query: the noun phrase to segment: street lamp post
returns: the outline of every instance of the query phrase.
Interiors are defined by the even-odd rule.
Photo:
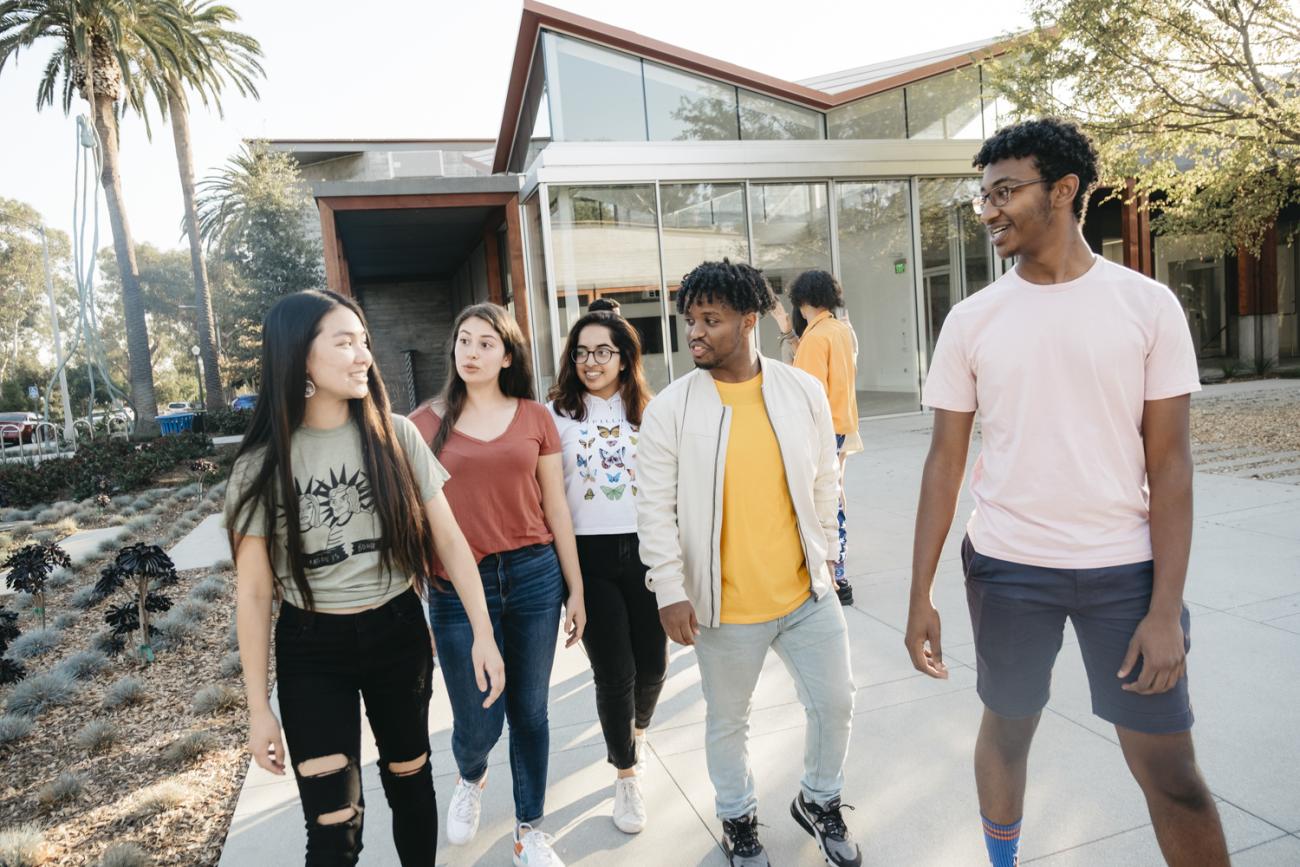
[[[42,222],[38,228],[42,239],[43,257],[47,296],[49,304],[56,363],[61,394],[61,400],[64,418],[64,431],[67,442],[75,443],[75,428],[66,376],[57,308],[55,300],[49,257],[48,240],[45,226]],[[48,396],[46,403],[48,420]]]
[[[191,353],[195,360],[198,384],[199,402],[200,406],[206,407],[204,391],[201,354],[200,347],[194,344],[191,348]]]

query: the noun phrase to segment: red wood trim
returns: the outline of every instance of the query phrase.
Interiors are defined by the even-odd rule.
[[[509,251],[514,308],[517,321],[525,337],[531,342],[532,338],[529,320],[527,280],[525,268],[518,198],[516,194],[505,207],[505,214],[507,226],[507,240]]]
[[[343,293],[343,284],[340,272],[339,261],[339,245],[334,210],[326,199],[318,199],[317,203],[321,221],[322,243],[322,250],[326,273],[327,287],[332,291]]]
[[[330,196],[317,198],[322,207],[328,206],[333,211],[468,207],[503,206],[517,196],[512,192],[496,193],[463,193]]]
[[[494,226],[484,228],[483,239],[489,300],[495,304],[504,305],[503,290],[500,266],[498,237]],[[494,221],[489,220],[489,225]]]

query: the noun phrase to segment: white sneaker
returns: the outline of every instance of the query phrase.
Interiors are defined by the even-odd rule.
[[[481,811],[481,800],[487,777],[486,773],[478,782],[468,782],[462,779],[458,779],[449,804],[446,826],[447,840],[454,845],[464,845],[470,842],[475,836],[479,826]]]
[[[521,824],[516,828],[513,861],[515,867],[564,867],[562,860],[554,853],[552,846],[555,840],[552,836],[534,828],[527,824]]]
[[[613,822],[620,831],[629,834],[639,833],[644,829],[647,819],[646,808],[641,791],[639,778],[634,776],[616,779],[613,813]]]
[[[635,735],[635,743],[636,761],[634,765],[634,769],[638,777],[644,776],[647,758],[647,746],[645,734]]]

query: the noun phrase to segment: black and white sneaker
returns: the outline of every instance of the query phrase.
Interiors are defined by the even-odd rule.
[[[854,595],[852,586],[849,581],[846,580],[836,583],[836,594],[842,606],[850,606],[854,604]]]
[[[732,820],[723,820],[723,847],[731,867],[770,867],[769,859],[758,837],[758,824],[755,812],[747,816]]]
[[[841,813],[842,808],[854,809],[846,804],[842,806],[838,797],[823,805],[818,805],[805,799],[801,791],[791,804],[791,815],[816,841],[827,863],[833,867],[860,867],[862,860],[861,852],[844,823]]]

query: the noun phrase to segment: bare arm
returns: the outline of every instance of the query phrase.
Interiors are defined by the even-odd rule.
[[[505,683],[504,664],[497,646],[478,569],[472,553],[456,520],[444,493],[440,491],[424,504],[431,527],[438,556],[465,610],[473,632],[472,663],[477,685],[481,692],[490,691],[483,704],[485,708],[494,703],[501,694]]]
[[[1181,624],[1183,597],[1192,536],[1193,498],[1192,490],[1193,468],[1189,438],[1189,394],[1160,400],[1147,401],[1144,406],[1142,431],[1150,495],[1150,527],[1154,566],[1153,592],[1148,614],[1135,632],[1118,676],[1127,678],[1140,656],[1143,661],[1142,671],[1135,683],[1125,684],[1124,689],[1142,694],[1162,693],[1173,687],[1185,671],[1185,639]]]
[[[284,775],[285,750],[278,721],[270,707],[268,676],[272,602],[274,596],[273,573],[264,536],[235,536],[235,556],[237,575],[237,597],[236,626],[241,664],[243,669],[250,720],[249,746],[257,766],[278,775]]]
[[[947,678],[947,670],[942,660],[940,619],[931,599],[932,586],[945,539],[952,523],[964,475],[975,412],[936,410],[931,445],[924,467],[914,537],[911,596],[905,643],[914,665],[920,671],[933,677]]]
[[[570,647],[581,638],[586,622],[582,579],[573,527],[564,484],[562,454],[541,455],[538,461],[537,476],[542,492],[542,507],[547,524],[555,540],[555,547],[568,592],[565,628],[568,635],[565,647]]]

